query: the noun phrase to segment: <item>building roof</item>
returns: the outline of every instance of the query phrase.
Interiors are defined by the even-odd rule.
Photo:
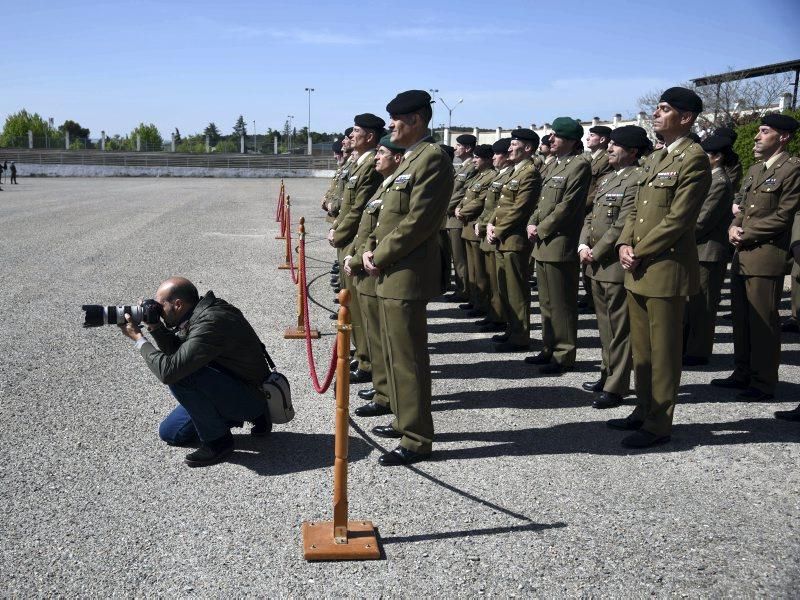
[[[745,79],[780,73],[795,71],[800,71],[800,60],[794,60],[763,66],[749,68],[737,71],[733,71],[721,74],[702,77],[690,80],[696,85],[699,86],[722,83],[729,81]]]

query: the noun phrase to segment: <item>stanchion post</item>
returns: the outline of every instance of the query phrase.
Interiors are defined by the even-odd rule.
[[[339,294],[340,306],[338,316],[336,387],[335,443],[333,521],[321,522],[303,522],[302,529],[304,552],[304,558],[309,561],[322,560],[373,560],[381,558],[377,540],[377,534],[371,521],[348,521],[347,475],[349,426],[348,422],[349,406],[349,351],[351,326],[349,308],[350,292],[343,289]]]
[[[277,268],[280,270],[292,269],[291,255],[292,251],[291,245],[290,226],[291,213],[290,210],[291,203],[290,202],[290,196],[287,195],[284,225],[284,237],[276,238],[277,239],[285,239],[285,263]]]
[[[297,325],[286,329],[284,339],[305,339],[306,335],[305,329],[304,300],[304,296],[307,292],[303,283],[305,279],[298,276],[297,281],[298,294],[297,297]],[[304,216],[299,219],[299,252],[298,269],[305,269],[305,254],[304,245],[305,235]],[[309,328],[309,337],[313,339],[317,339],[321,336],[318,330]]]

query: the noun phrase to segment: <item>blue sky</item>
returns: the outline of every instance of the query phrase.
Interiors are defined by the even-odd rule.
[[[546,122],[560,115],[609,119],[616,113],[635,114],[639,95],[703,75],[800,58],[800,3],[796,0],[677,2],[638,2],[615,0],[601,2],[471,1],[451,2],[407,0],[403,2],[219,1],[36,1],[5,3],[0,16],[0,120],[23,107],[61,123],[70,118],[91,129],[93,136],[129,133],[140,121],[155,123],[165,137],[177,126],[183,135],[201,131],[212,120],[227,134],[240,113],[258,132],[281,127],[288,114],[294,115],[298,129],[309,119],[305,87],[312,87],[312,130],[338,131],[351,124],[353,115],[371,111],[385,118],[385,105],[399,90],[436,88],[449,105],[463,98],[453,113],[453,124],[494,128]],[[434,123],[447,123],[446,110],[437,102]]]

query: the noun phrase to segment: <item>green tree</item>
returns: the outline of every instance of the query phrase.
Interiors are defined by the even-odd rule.
[[[23,145],[27,145],[27,139],[28,131],[32,131],[35,137],[44,137],[48,131],[48,123],[37,113],[30,113],[24,108],[18,112],[11,114],[6,118],[2,134],[0,134],[0,145],[5,146]]]
[[[222,153],[239,153],[239,144],[229,139],[225,139],[220,141],[215,147],[215,152]]]
[[[753,152],[754,139],[760,125],[760,115],[753,115],[751,121],[735,128],[737,135],[737,139],[734,145],[734,149],[740,159],[744,174],[756,161]],[[787,147],[787,151],[794,156],[800,156],[800,136],[794,135]],[[782,112],[800,121],[800,109],[792,111],[791,110]]]
[[[245,137],[247,134],[247,130],[245,121],[242,115],[240,115],[237,120],[233,128],[233,131],[236,137],[238,138],[244,135]]]
[[[163,139],[157,127],[153,124],[144,124],[142,121],[131,133],[129,137],[133,141],[134,146],[136,137],[139,134],[143,150],[151,151],[159,151],[163,149]]]
[[[210,143],[214,147],[219,141],[221,137],[221,134],[218,129],[214,122],[210,122],[204,130],[203,135],[209,137]]]
[[[178,128],[176,126],[174,134],[176,144],[180,144],[182,142],[182,138]]]
[[[70,139],[73,140],[90,138],[90,130],[87,128],[83,128],[79,123],[72,120],[66,120],[62,125],[58,127],[58,130],[63,133],[69,133]]]

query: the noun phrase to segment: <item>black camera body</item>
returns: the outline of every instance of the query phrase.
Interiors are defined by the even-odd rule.
[[[105,325],[118,325],[126,323],[124,314],[130,314],[133,322],[137,324],[153,325],[158,323],[163,313],[162,305],[153,299],[147,299],[136,305],[105,306],[101,305],[83,305],[82,310],[86,312],[83,327],[99,327]]]

